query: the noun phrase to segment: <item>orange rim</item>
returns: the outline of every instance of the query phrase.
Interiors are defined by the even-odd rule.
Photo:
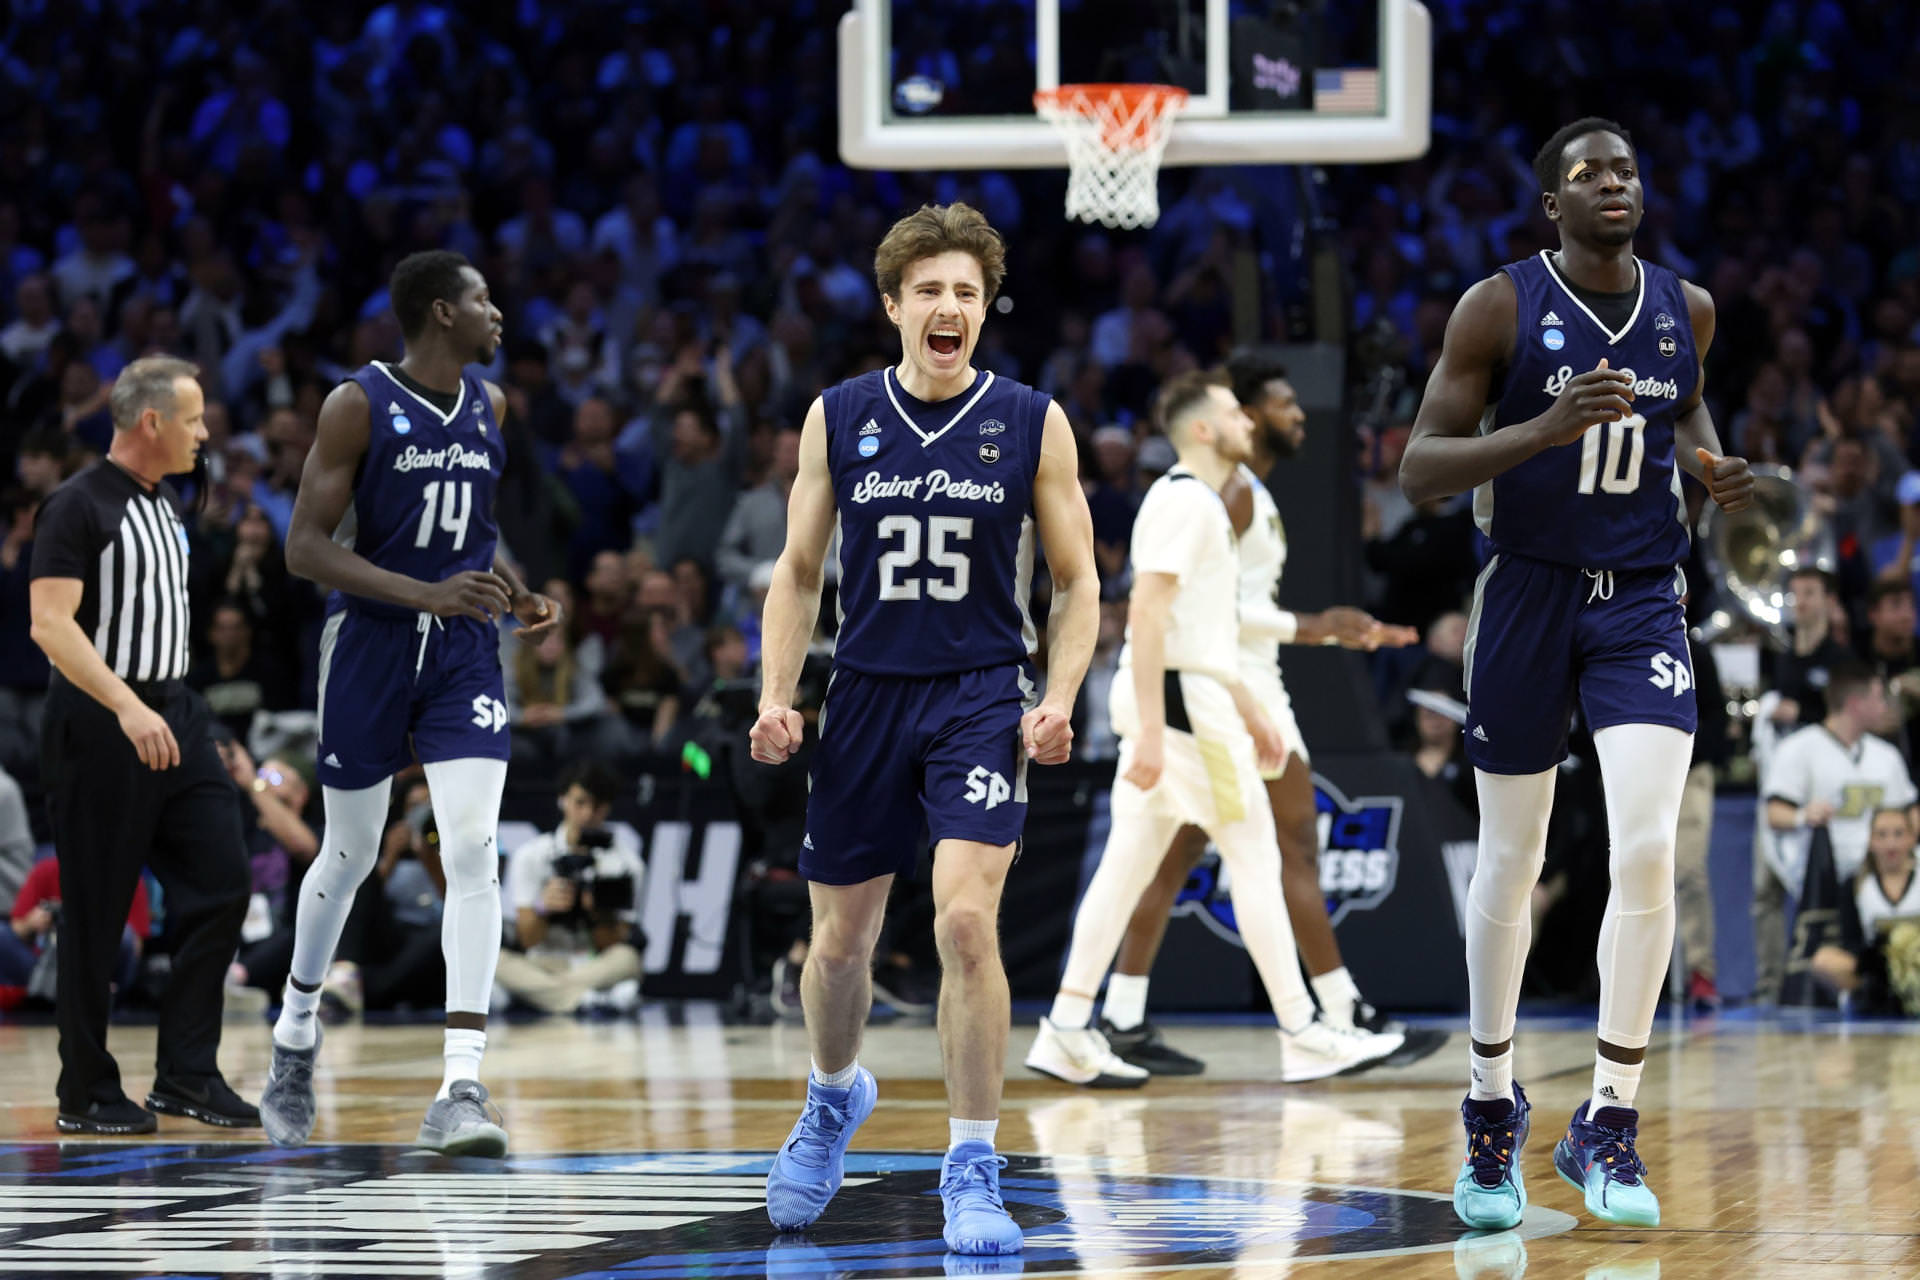
[[[1144,146],[1166,115],[1184,105],[1189,97],[1188,91],[1177,86],[1160,84],[1086,83],[1061,85],[1054,89],[1035,91],[1035,107],[1046,106],[1062,113],[1074,113],[1103,120],[1102,141],[1109,149]],[[1102,118],[1102,105],[1113,108]]]

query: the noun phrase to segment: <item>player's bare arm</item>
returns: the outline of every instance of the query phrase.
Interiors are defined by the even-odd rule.
[[[1514,342],[1516,299],[1513,284],[1504,272],[1477,283],[1463,295],[1447,326],[1441,358],[1429,381],[1400,468],[1401,489],[1416,504],[1471,489],[1548,448],[1575,442],[1592,426],[1625,418],[1633,412],[1631,380],[1602,360],[1598,367],[1573,376],[1547,413],[1482,436],[1478,432],[1496,371],[1507,365]]]
[[[1682,281],[1700,366],[1694,392],[1689,402],[1675,410],[1675,451],[1677,463],[1706,485],[1714,501],[1725,511],[1739,511],[1751,503],[1755,482],[1746,458],[1725,456],[1704,397],[1705,377],[1704,361],[1715,333],[1716,313],[1711,296],[1704,288]]]
[[[563,610],[558,601],[530,589],[505,551],[496,552],[493,571],[507,586],[510,610],[527,635],[537,634],[553,628],[562,621]],[[496,383],[482,380],[495,420],[502,430],[503,437],[508,408],[504,391]]]
[[[352,500],[357,470],[367,451],[370,431],[366,393],[357,383],[347,381],[334,389],[321,408],[314,444],[305,462],[286,541],[285,554],[289,571],[329,588],[442,617],[463,615],[489,622],[509,611],[509,586],[491,572],[466,571],[434,584],[379,568],[353,550],[335,542],[332,535]]]
[[[1048,659],[1045,694],[1040,704],[1026,713],[1022,721],[1023,744],[1030,758],[1043,765],[1067,761],[1072,745],[1071,713],[1096,643],[1099,619],[1099,585],[1089,508],[1077,474],[1077,452],[1068,418],[1057,403],[1048,408],[1043,430],[1041,459],[1035,476],[1033,498],[1037,529],[1052,581],[1052,600],[1048,623]]]
[[[108,666],[75,618],[83,602],[85,584],[81,579],[46,577],[30,581],[31,636],[59,673],[117,716],[121,730],[132,743],[142,764],[156,770],[177,766],[180,761],[178,742],[164,718],[135,695],[125,681]]]
[[[1157,784],[1164,764],[1165,701],[1165,644],[1172,603],[1178,591],[1179,579],[1171,573],[1151,572],[1136,574],[1129,599],[1129,634],[1132,674],[1140,727],[1125,778],[1145,791]]]
[[[1235,680],[1227,686],[1237,711],[1254,740],[1257,762],[1262,770],[1275,770],[1284,764],[1288,751],[1287,744],[1276,725],[1244,682]]]
[[[762,618],[762,683],[759,718],[749,734],[753,759],[770,764],[784,763],[801,746],[804,732],[802,717],[792,706],[807,648],[816,626],[824,579],[825,561],[833,530],[836,507],[828,461],[824,401],[816,397],[802,426],[798,471],[790,494],[786,540],[775,566]]]

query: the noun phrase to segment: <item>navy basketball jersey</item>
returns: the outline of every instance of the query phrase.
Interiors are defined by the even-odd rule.
[[[1049,396],[982,370],[965,392],[940,403],[924,403],[905,392],[891,367],[843,382],[823,393],[829,468],[837,504],[840,540],[839,632],[834,661],[856,671],[881,675],[938,675],[1027,661],[1036,639],[1028,608],[1034,553],[1032,496]]]
[[[1687,304],[1679,278],[1668,269],[1638,260],[1638,301],[1621,331],[1611,332],[1570,289],[1544,251],[1539,256],[1505,266],[1517,294],[1516,342],[1498,399],[1487,407],[1482,433],[1537,417],[1548,410],[1571,378],[1607,360],[1609,368],[1631,373],[1635,385],[1631,417],[1591,427],[1578,441],[1544,450],[1476,488],[1474,500],[1476,521],[1498,550],[1584,568],[1622,570],[1676,565],[1688,558],[1689,540],[1675,452],[1675,411],[1696,389],[1698,364]]]
[[[437,582],[467,570],[491,570],[498,538],[494,509],[496,488],[504,466],[505,446],[481,377],[464,370],[452,413],[445,413],[404,386],[387,365],[375,361],[352,374],[369,399],[369,438],[351,503],[333,537],[379,567],[426,582]],[[330,613],[349,603],[359,611],[400,616],[409,612],[399,607],[333,592],[327,605]]]

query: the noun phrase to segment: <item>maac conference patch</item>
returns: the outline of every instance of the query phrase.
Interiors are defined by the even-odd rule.
[[[68,1146],[0,1147],[0,1192],[10,1207],[0,1271],[108,1275],[298,1275],[336,1278],[447,1275],[526,1280],[679,1280],[696,1277],[799,1276],[923,1277],[956,1274],[941,1238],[940,1156],[916,1152],[851,1152],[845,1183],[822,1219],[803,1236],[776,1236],[765,1215],[766,1153],[609,1153],[486,1161],[427,1158],[397,1147],[353,1146],[291,1150],[213,1145]],[[1101,1161],[1013,1155],[1001,1178],[1004,1202],[1025,1233],[1025,1252],[1014,1259],[958,1259],[969,1274],[1160,1270],[1197,1266],[1230,1270],[1311,1259],[1450,1250],[1461,1233],[1447,1195],[1376,1188],[1114,1173]],[[1532,1237],[1569,1230],[1571,1216],[1530,1207],[1517,1234]]]
[[[1398,839],[1404,802],[1401,796],[1364,796],[1349,800],[1338,788],[1317,774],[1313,776],[1320,848],[1320,878],[1330,920],[1335,926],[1351,911],[1377,908],[1394,891],[1399,865]],[[1218,861],[1210,859],[1197,868],[1176,900],[1175,914],[1193,914],[1225,941],[1242,946],[1232,907],[1229,884]]]

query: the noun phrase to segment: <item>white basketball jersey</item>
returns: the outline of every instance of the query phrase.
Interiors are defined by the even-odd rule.
[[[1235,637],[1239,634],[1232,524],[1219,493],[1182,466],[1176,466],[1150,486],[1138,511],[1131,537],[1131,560],[1135,576],[1155,571],[1176,577],[1179,584],[1171,605],[1164,650],[1166,669],[1212,676],[1225,684],[1236,679]],[[1131,624],[1118,661],[1122,672],[1131,672]]]
[[[1253,516],[1248,529],[1238,538],[1238,586],[1242,619],[1270,613],[1277,607],[1278,591],[1287,556],[1287,543],[1280,513],[1265,483],[1242,463],[1238,470],[1253,492]],[[1243,628],[1240,633],[1241,666],[1271,670],[1276,667],[1278,644],[1265,629]]]

